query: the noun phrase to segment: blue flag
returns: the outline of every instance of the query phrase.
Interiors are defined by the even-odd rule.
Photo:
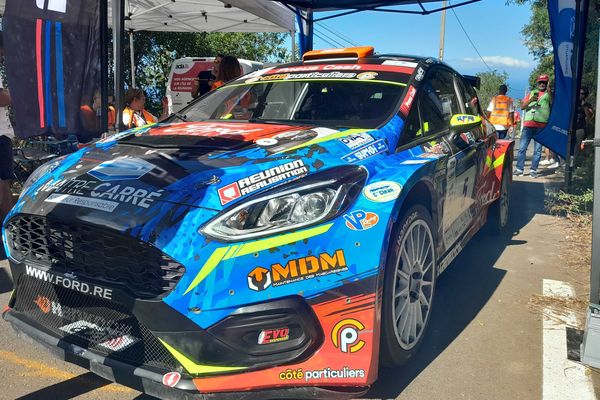
[[[565,159],[568,153],[567,146],[572,117],[576,111],[574,99],[580,84],[581,74],[578,66],[582,64],[584,42],[587,1],[580,1],[583,7],[579,14],[583,17],[577,19],[580,23],[576,27],[576,0],[557,0],[548,2],[548,8],[554,56],[555,72],[555,77],[552,108],[549,120],[545,128],[536,135],[536,140]],[[575,52],[575,46],[579,46],[579,51]],[[574,58],[579,54],[578,61]]]

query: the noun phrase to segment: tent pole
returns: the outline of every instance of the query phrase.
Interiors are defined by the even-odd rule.
[[[123,89],[124,85],[123,76],[123,59],[122,55],[123,47],[124,17],[124,0],[112,0],[112,14],[113,34],[114,84],[114,90],[116,114],[116,131],[119,131],[122,124],[123,97]]]
[[[291,57],[291,61],[296,61],[296,53],[297,51],[296,46],[295,29],[294,29],[290,31],[291,39],[291,50],[292,54]]]
[[[306,11],[306,26],[307,24],[306,33],[306,42],[305,51],[311,51],[313,50],[314,38],[313,39],[314,31],[314,23],[313,12],[312,8],[307,8]]]
[[[101,72],[100,76],[101,110],[101,116],[100,123],[101,133],[103,134],[108,132],[108,19],[108,0],[100,0],[100,42]]]
[[[131,87],[134,88],[136,87],[135,70],[134,47],[134,38],[133,40],[134,31],[130,29],[129,34],[129,41],[130,55],[131,77]]]
[[[592,251],[590,281],[590,303],[595,304],[600,304],[600,199],[600,118],[596,118],[595,123],[594,148],[594,182],[593,195],[595,200],[593,204],[592,237]],[[599,51],[598,55],[597,72],[596,105],[596,110],[600,110],[600,67],[598,67],[600,60],[600,31],[598,34],[598,47]]]

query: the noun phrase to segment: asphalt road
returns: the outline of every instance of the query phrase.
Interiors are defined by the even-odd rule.
[[[542,294],[542,279],[552,279],[573,283],[576,288],[588,279],[587,272],[567,270],[558,256],[568,243],[564,233],[565,222],[543,212],[544,188],[554,177],[531,178],[520,177],[515,179],[512,189],[510,220],[510,234],[502,237],[478,234],[438,280],[431,325],[418,357],[402,369],[380,370],[380,378],[365,398],[432,399],[542,399],[542,318],[529,310],[527,305],[533,294]],[[154,399],[127,388],[108,382],[80,368],[53,358],[49,353],[15,336],[8,324],[0,321],[0,399],[133,399]],[[11,284],[6,261],[0,261],[0,304],[7,305]]]

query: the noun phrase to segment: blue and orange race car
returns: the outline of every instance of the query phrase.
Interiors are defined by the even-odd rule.
[[[30,177],[16,206],[4,222],[3,237],[16,287],[3,316],[15,329],[101,375],[162,398],[348,398],[366,390],[377,378],[378,364],[401,365],[413,357],[424,337],[431,314],[437,278],[487,220],[492,229],[502,230],[507,224],[513,141],[497,140],[492,126],[482,115],[473,86],[476,82],[435,60],[396,55],[375,55],[371,47],[310,51],[301,62],[265,69],[240,78],[199,99],[163,123],[123,132],[42,167]]]

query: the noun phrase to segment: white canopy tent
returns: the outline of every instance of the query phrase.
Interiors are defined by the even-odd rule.
[[[124,13],[126,30],[141,31],[202,32],[289,32],[294,30],[295,15],[292,11],[279,3],[266,0],[125,0]],[[45,7],[45,0],[35,0],[40,8],[64,7],[67,0],[50,0]],[[111,22],[112,0],[108,0],[108,18]],[[0,14],[4,13],[6,0],[0,0]]]

